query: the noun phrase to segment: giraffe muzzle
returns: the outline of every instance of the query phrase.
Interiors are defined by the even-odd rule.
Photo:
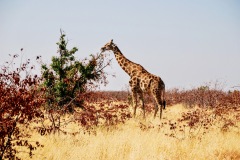
[[[101,53],[105,51],[105,48],[103,46],[101,49]]]

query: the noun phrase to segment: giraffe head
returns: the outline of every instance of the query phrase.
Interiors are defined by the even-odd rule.
[[[113,42],[113,38],[111,41],[104,45],[101,49],[102,52],[106,51],[111,50],[113,51],[116,46]]]

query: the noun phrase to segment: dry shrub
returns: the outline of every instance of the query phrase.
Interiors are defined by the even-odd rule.
[[[116,125],[120,123],[125,123],[131,116],[129,109],[129,106],[125,104],[112,104],[110,107],[106,106],[104,102],[101,102],[101,103],[93,105],[89,105],[85,107],[86,109],[85,111],[77,112],[76,112],[74,116],[76,121],[82,125],[85,129],[92,129],[92,127],[99,126],[112,126]]]
[[[183,90],[175,89],[167,91],[167,100],[168,106],[177,104],[182,103],[186,107],[190,109],[181,115],[181,117],[176,121],[169,120],[168,122],[163,122],[159,125],[159,129],[168,126],[171,131],[172,132],[165,135],[169,136],[174,137],[179,137],[179,135],[182,135],[190,137],[201,137],[205,134],[211,129],[215,129],[217,128],[223,131],[227,131],[233,128],[238,128],[238,122],[240,118],[240,91],[226,92],[219,88],[217,83],[215,84],[213,89],[210,85],[202,86],[189,90]],[[81,124],[88,127],[92,125],[97,126],[99,123],[99,119],[104,119],[105,123],[110,124],[116,124],[120,122],[120,118],[118,113],[125,115],[131,115],[128,109],[122,110],[117,109],[121,106],[115,106],[113,112],[106,106],[110,106],[114,102],[118,102],[120,103],[127,102],[128,105],[125,105],[124,108],[130,107],[132,102],[129,102],[130,92],[126,91],[120,91],[116,92],[110,91],[102,91],[100,92],[92,92],[87,95],[87,100],[88,104],[99,103],[101,104],[98,107],[91,105],[87,107],[87,111],[82,113],[78,116]],[[146,94],[145,97],[146,113],[149,114],[154,111],[154,104],[150,94]],[[156,127],[142,123],[139,125],[142,130],[148,130]],[[128,112],[124,114],[124,112]]]
[[[32,76],[30,73],[34,67],[30,65],[30,60],[28,59],[25,63],[21,63],[20,67],[15,69],[14,63],[18,55],[13,55],[11,61],[2,66],[0,73],[0,130],[0,159],[20,159],[17,157],[17,153],[22,152],[16,147],[19,146],[24,147],[28,149],[27,153],[29,154],[29,157],[32,157],[33,153],[32,151],[41,146],[39,142],[29,142],[28,139],[31,135],[23,131],[20,127],[28,128],[31,122],[37,118],[43,118],[43,114],[40,109],[41,106],[44,101],[38,89],[38,84],[40,80],[37,75]]]

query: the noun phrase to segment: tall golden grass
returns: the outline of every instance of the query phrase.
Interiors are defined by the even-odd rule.
[[[200,127],[193,132],[190,132],[190,128],[186,127],[184,132],[176,131],[169,128],[169,125],[162,125],[165,123],[174,122],[181,117],[181,114],[190,110],[194,110],[197,108],[187,109],[180,105],[174,105],[164,110],[163,119],[159,121],[159,118],[153,119],[153,115],[149,115],[144,121],[138,109],[138,117],[129,119],[126,123],[113,126],[101,126],[94,128],[92,132],[84,132],[83,128],[79,127],[76,123],[72,123],[66,126],[67,131],[80,131],[80,133],[75,135],[66,134],[53,134],[42,136],[37,133],[31,137],[30,141],[38,141],[45,146],[33,152],[33,159],[66,160],[90,159],[109,160],[147,160],[151,159],[155,160],[182,159],[195,159],[199,160],[212,159],[240,159],[240,123],[236,122],[234,127],[223,130],[219,127],[213,127],[204,133]],[[24,159],[30,159],[24,152],[20,152],[20,157]],[[215,122],[216,126],[222,126],[222,121]],[[170,136],[172,132],[176,136]],[[227,116],[231,117],[231,113]]]

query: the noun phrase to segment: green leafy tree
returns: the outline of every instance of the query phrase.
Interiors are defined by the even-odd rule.
[[[41,65],[42,69],[43,87],[45,95],[46,102],[45,109],[47,110],[49,119],[51,122],[51,126],[44,126],[40,129],[45,133],[45,131],[52,131],[55,133],[60,131],[65,132],[61,128],[61,116],[68,112],[73,113],[76,107],[84,108],[83,100],[87,92],[97,87],[102,84],[107,85],[107,78],[106,80],[107,73],[103,70],[108,66],[109,66],[111,61],[106,54],[100,54],[90,55],[90,59],[77,60],[74,55],[78,50],[75,46],[70,51],[67,47],[68,41],[65,40],[65,34],[61,31],[60,39],[57,43],[59,56],[52,56],[52,61],[50,65],[43,64]],[[38,59],[41,57],[37,57]]]
[[[61,30],[61,34],[59,42],[57,42],[59,56],[53,56],[50,66],[45,65],[47,64],[42,64],[42,74],[44,81],[44,86],[46,91],[47,105],[47,110],[59,110],[73,112],[75,107],[79,107],[83,108],[83,100],[80,95],[91,89],[101,84],[107,84],[106,77],[107,73],[103,71],[106,66],[110,65],[111,60],[107,58],[107,56],[103,54],[90,55],[90,59],[85,59],[80,61],[76,59],[74,55],[78,50],[75,46],[70,51],[67,47],[68,41],[65,40],[65,35]]]

